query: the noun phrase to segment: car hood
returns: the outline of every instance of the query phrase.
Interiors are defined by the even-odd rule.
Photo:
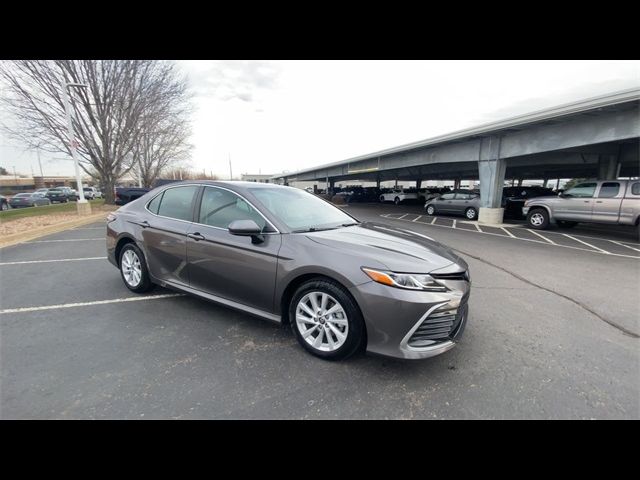
[[[330,247],[349,251],[355,256],[369,257],[377,262],[384,264],[390,270],[400,272],[412,272],[429,273],[446,267],[447,273],[459,271],[464,271],[468,269],[467,263],[446,247],[429,237],[425,235],[405,229],[374,222],[365,222],[355,226],[347,227],[331,230],[307,233],[307,237],[313,241]]]

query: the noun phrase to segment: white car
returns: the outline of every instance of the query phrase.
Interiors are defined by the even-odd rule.
[[[418,192],[408,192],[400,188],[398,188],[382,193],[379,198],[380,202],[385,202],[392,201],[397,205],[406,200],[418,200]]]
[[[90,199],[102,198],[102,194],[97,188],[93,187],[84,187],[83,190],[85,198]]]

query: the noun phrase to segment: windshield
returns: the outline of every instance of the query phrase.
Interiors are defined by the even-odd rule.
[[[358,223],[355,219],[311,193],[292,187],[272,188],[250,188],[251,193],[263,204],[266,209],[293,231],[308,231],[337,228],[346,224],[353,224]]]

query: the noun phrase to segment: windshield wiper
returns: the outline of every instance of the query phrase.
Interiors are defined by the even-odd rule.
[[[345,223],[340,226],[345,227],[360,225],[361,222],[352,222],[350,223]]]
[[[328,227],[324,228],[312,227],[311,227],[303,229],[293,230],[292,233],[301,233],[312,232],[330,230],[336,229],[339,227]]]

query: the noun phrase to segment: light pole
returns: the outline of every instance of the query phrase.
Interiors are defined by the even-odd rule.
[[[85,198],[84,195],[80,173],[79,162],[76,149],[76,141],[72,123],[69,99],[67,89],[70,87],[87,88],[87,84],[71,83],[66,82],[63,84],[62,93],[68,130],[69,144],[72,155],[74,161],[77,187],[79,198],[77,202],[78,215],[91,214],[91,207]]]

